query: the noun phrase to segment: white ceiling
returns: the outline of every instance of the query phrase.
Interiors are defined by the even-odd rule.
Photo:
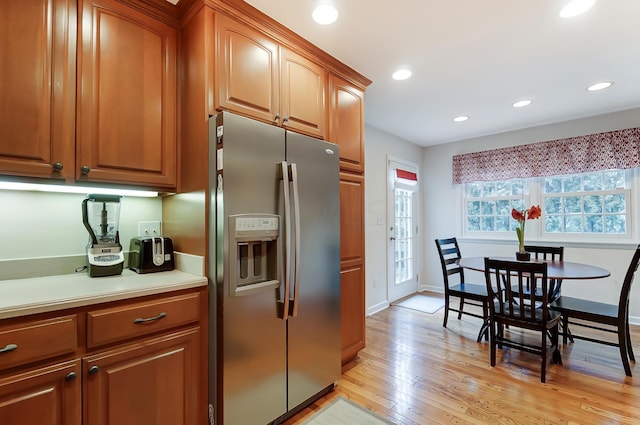
[[[365,93],[365,120],[367,124],[419,145],[426,146],[632,108],[640,107],[640,0],[597,0],[593,8],[583,15],[572,19],[559,18],[558,12],[569,0],[332,0],[339,10],[339,20],[331,26],[319,26],[312,21],[311,12],[318,0],[245,0],[250,4],[273,18],[373,81]],[[399,82],[391,79],[392,72],[400,65],[409,65],[413,71],[413,78]],[[603,80],[614,80],[614,86],[601,92],[586,92],[586,86]],[[512,103],[525,98],[533,99],[531,106],[515,109]],[[454,124],[452,117],[468,114],[470,120]]]

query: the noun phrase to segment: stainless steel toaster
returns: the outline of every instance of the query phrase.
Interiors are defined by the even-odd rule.
[[[138,273],[147,273],[173,270],[175,266],[174,259],[173,244],[171,239],[167,237],[135,237],[130,240],[129,261],[129,268]]]

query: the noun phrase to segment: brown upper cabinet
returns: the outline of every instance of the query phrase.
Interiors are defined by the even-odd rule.
[[[232,111],[267,122],[271,122],[319,138],[325,138],[327,73],[322,67],[297,53],[279,44],[274,40],[261,32],[220,14],[216,14],[215,26],[218,39],[217,62],[217,98],[216,109],[223,109]]]
[[[364,173],[364,91],[345,80],[334,75],[330,75],[329,80],[330,103],[329,126],[329,141],[338,144],[340,148],[340,168],[344,171],[354,172],[360,174]]]
[[[4,60],[0,72],[0,133],[0,174],[93,182],[104,182],[163,188],[175,188],[177,180],[177,30],[115,0],[2,0],[0,4],[0,24],[5,29],[0,35],[0,49]]]
[[[76,22],[77,11],[75,0],[1,0],[0,5],[0,54],[3,58],[0,71],[0,173],[14,175],[63,179],[73,177],[73,154],[75,138]]]
[[[78,94],[76,160],[76,178],[83,181],[114,182],[163,187],[175,187],[177,171],[177,116],[176,112],[177,92],[177,30],[114,0],[80,0],[82,14],[78,31]]]

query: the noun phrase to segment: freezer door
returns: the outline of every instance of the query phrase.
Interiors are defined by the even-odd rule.
[[[255,267],[266,267],[267,263],[257,261],[262,254],[248,254],[242,250],[267,249],[280,246],[282,236],[270,233],[282,227],[278,198],[282,187],[281,176],[285,150],[284,131],[276,127],[227,113],[222,113],[222,128],[210,128],[210,148],[217,150],[214,161],[216,169],[209,171],[217,174],[211,198],[216,207],[216,246],[210,255],[217,255],[216,267],[217,325],[218,334],[217,341],[217,400],[224,424],[267,424],[286,412],[286,322],[278,308],[281,289],[271,284],[280,280],[281,273],[264,273],[266,283],[256,284],[263,272]],[[249,261],[252,269],[249,278],[245,275],[246,264],[231,264],[233,258],[233,263]],[[237,281],[233,284],[228,280],[235,274]],[[214,140],[221,135],[222,144]],[[278,263],[283,253],[278,253]]]
[[[292,287],[290,311],[291,316],[287,322],[288,330],[288,409],[290,410],[339,380],[341,371],[340,358],[340,278],[339,159],[338,146],[295,133],[287,132],[287,162],[297,178],[297,190],[299,209],[299,228],[294,223],[291,241],[295,247],[295,238],[299,236],[299,252],[293,254],[298,270],[292,270]],[[294,203],[297,194],[292,193]],[[292,181],[292,192],[296,190]]]

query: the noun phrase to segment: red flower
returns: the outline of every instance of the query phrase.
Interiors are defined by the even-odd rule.
[[[526,220],[525,219],[524,211],[519,211],[514,208],[513,208],[511,213],[512,217],[513,218],[518,221]]]
[[[532,206],[529,210],[527,219],[536,219],[540,217],[541,215],[541,210],[539,206]]]

